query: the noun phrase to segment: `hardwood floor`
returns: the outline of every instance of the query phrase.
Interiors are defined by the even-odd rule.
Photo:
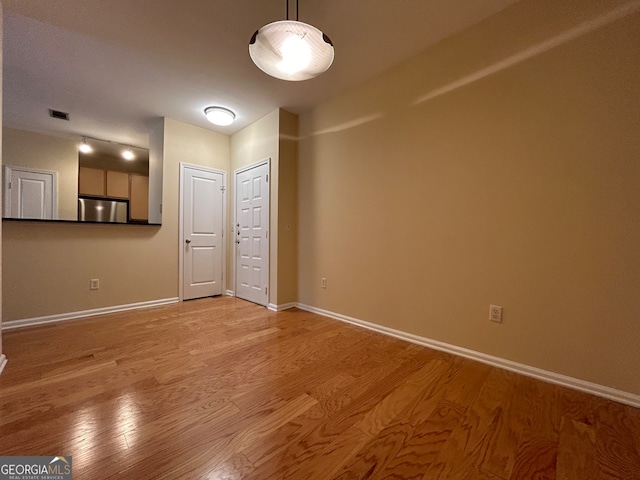
[[[635,479],[640,479],[640,410],[411,344],[296,309],[278,313],[227,296],[5,332],[2,339],[9,362],[0,378],[0,455],[73,455],[74,479],[336,479]]]

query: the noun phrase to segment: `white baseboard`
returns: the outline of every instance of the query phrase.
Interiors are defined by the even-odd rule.
[[[153,307],[175,303],[180,300],[176,297],[162,299],[135,303],[74,312],[25,319],[3,322],[2,325],[2,330],[9,330],[19,328],[46,324],[99,315],[137,309]]]
[[[387,335],[430,348],[446,352],[544,381],[581,391],[635,407],[640,409],[640,395],[638,395],[549,371],[457,346],[397,330],[315,307],[299,303],[294,305],[301,309],[355,325]]]
[[[225,293],[226,296],[235,296],[235,294],[233,290],[226,290]]]
[[[267,306],[268,309],[272,311],[276,311],[276,312],[285,310],[296,307],[298,303],[294,302],[291,302],[279,305],[269,303]]]
[[[0,375],[7,363],[7,359],[5,355],[4,354],[0,354]]]
[[[277,306],[278,311],[281,311],[297,307],[297,302],[291,302],[287,303],[280,305]]]

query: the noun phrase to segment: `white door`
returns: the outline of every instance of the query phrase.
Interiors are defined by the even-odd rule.
[[[56,198],[57,172],[31,169],[12,166],[5,166],[4,171],[4,216],[8,218],[39,219],[56,219]]]
[[[268,181],[269,165],[268,161],[250,168],[235,172],[235,179],[236,257],[236,296],[243,299],[266,306],[268,302],[269,264],[269,185]]]
[[[183,300],[223,294],[223,248],[224,174],[210,169],[181,165],[182,175],[182,234]]]

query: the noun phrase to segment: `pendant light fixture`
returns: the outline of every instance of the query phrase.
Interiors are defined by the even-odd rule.
[[[296,20],[289,20],[289,1],[286,0],[286,20],[278,21],[265,25],[254,33],[249,43],[249,54],[256,66],[269,75],[283,80],[294,81],[306,80],[320,75],[330,67],[334,58],[334,48],[330,38],[314,26],[298,21],[298,0],[296,0]]]

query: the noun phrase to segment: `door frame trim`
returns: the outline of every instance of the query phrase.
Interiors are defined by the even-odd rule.
[[[237,234],[236,230],[237,220],[237,196],[236,187],[238,174],[248,171],[266,164],[268,168],[268,174],[270,177],[268,181],[268,199],[269,203],[268,214],[268,230],[269,234],[267,238],[267,287],[268,289],[267,302],[265,306],[269,305],[272,291],[270,279],[271,271],[271,241],[272,237],[271,218],[272,199],[271,196],[272,191],[271,188],[273,176],[271,170],[271,156],[234,170],[233,175],[233,223],[231,227],[233,251],[232,256],[233,286],[233,296],[237,298],[237,246],[235,239]]]
[[[183,185],[185,167],[186,168],[203,171],[205,172],[222,174],[222,181],[225,189],[222,198],[222,289],[223,295],[226,290],[226,263],[227,265],[226,250],[227,210],[227,197],[228,193],[227,182],[227,172],[224,170],[183,162],[179,162],[179,200],[178,223],[179,231],[178,235],[179,245],[179,284],[178,301],[184,301],[184,252],[183,247],[185,239],[183,222],[184,218]]]

